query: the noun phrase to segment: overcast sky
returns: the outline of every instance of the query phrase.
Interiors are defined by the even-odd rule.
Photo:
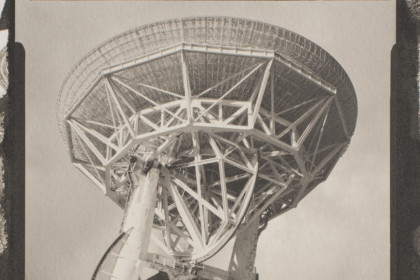
[[[129,29],[160,20],[190,16],[215,15],[242,17],[274,24],[303,35],[327,50],[346,70],[355,88],[358,101],[358,117],[355,134],[347,151],[337,164],[329,179],[303,200],[297,208],[272,221],[261,235],[258,245],[256,266],[262,280],[290,279],[333,280],[389,279],[389,138],[390,52],[395,36],[394,1],[360,2],[253,2],[172,2],[135,2],[112,3],[108,2],[40,2],[16,1],[16,40],[22,42],[26,50],[26,273],[27,280],[60,280],[89,279],[102,255],[117,235],[123,211],[102,194],[100,190],[72,165],[56,125],[56,100],[62,82],[75,63],[93,48],[112,37]]]

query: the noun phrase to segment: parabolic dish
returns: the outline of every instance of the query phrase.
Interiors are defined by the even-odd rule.
[[[123,208],[130,194],[129,168],[130,158],[134,156],[147,160],[158,160],[162,165],[162,177],[159,186],[153,227],[162,231],[162,244],[168,253],[180,259],[201,261],[213,255],[241,228],[259,218],[262,227],[271,219],[292,208],[319,183],[325,180],[348,145],[355,128],[357,109],[356,97],[351,81],[340,65],[323,49],[302,36],[276,26],[245,19],[218,17],[200,17],[164,21],[140,27],[117,36],[93,50],[76,65],[63,84],[58,101],[58,124],[68,148],[73,163],[112,199]]]

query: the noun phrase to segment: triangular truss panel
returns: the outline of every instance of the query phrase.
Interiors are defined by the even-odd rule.
[[[201,59],[202,65],[188,65],[189,74],[192,91],[192,96],[196,97],[217,99],[222,98],[226,100],[248,100],[252,94],[255,86],[255,82],[259,79],[263,71],[262,67],[267,60],[262,58],[258,58],[239,56],[228,56],[213,54],[192,53],[186,52],[187,61],[194,59]],[[195,84],[199,88],[194,88]]]
[[[85,121],[85,126],[91,126],[99,131],[105,134],[110,132],[114,127],[119,125],[119,123],[114,121],[112,114],[110,110],[110,101],[107,92],[107,88],[106,84],[104,80],[100,80],[90,91],[90,93],[84,98],[80,100],[81,103],[75,109],[72,114],[72,118],[76,119],[80,121]]]
[[[153,101],[160,104],[170,102],[171,98],[176,98],[177,95],[182,96],[184,92],[181,61],[181,53],[174,53],[174,54],[163,56],[158,59],[154,59],[113,74],[116,78],[120,78],[129,86],[138,91],[140,91],[147,95]]]
[[[221,54],[217,54],[201,52],[186,51],[185,55],[192,92],[191,91],[192,96],[201,96],[205,98],[216,98],[231,88],[248,74],[261,63],[265,60],[265,59],[246,56],[228,56]]]
[[[277,61],[275,61],[272,66],[274,75],[273,84],[272,86],[274,90],[274,106],[276,115],[292,122],[297,119],[316,102],[323,98],[331,95],[332,93],[324,88],[319,86],[317,83],[306,78],[301,75],[296,71]],[[267,102],[263,102],[262,107],[267,110],[270,110],[271,104],[271,99],[265,98],[263,99]]]
[[[348,128],[345,124],[345,121],[343,120],[338,108],[338,104],[337,97],[335,97],[335,98],[331,103],[327,120],[326,119],[325,130],[328,131],[332,131],[336,132],[328,139],[325,139],[325,145],[329,145],[335,143],[340,143],[347,142],[349,141]]]

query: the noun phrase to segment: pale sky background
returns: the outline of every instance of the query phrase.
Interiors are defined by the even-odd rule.
[[[329,52],[346,70],[355,88],[358,101],[358,117],[355,134],[347,151],[337,164],[330,177],[301,202],[297,208],[272,221],[259,238],[256,266],[262,280],[288,279],[293,280],[362,280],[389,279],[389,185],[390,53],[395,37],[395,5],[394,1],[354,2],[191,2],[120,2],[40,2],[16,1],[16,41],[22,42],[26,50],[26,273],[28,280],[62,280],[89,279],[102,255],[117,235],[123,211],[102,194],[100,190],[72,165],[56,125],[56,100],[62,82],[75,63],[97,45],[124,31],[149,23],[171,18],[215,15],[241,17],[267,22],[293,31],[315,42]]]

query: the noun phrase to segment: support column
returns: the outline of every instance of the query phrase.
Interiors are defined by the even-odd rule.
[[[229,279],[232,280],[240,279],[243,280],[255,280],[254,268],[256,255],[257,244],[259,235],[259,224],[260,220],[259,217],[250,224],[248,226],[245,230],[238,234],[235,241],[233,249],[229,266]]]
[[[122,230],[130,233],[120,253],[113,271],[111,280],[138,280],[141,272],[140,264],[140,260],[145,259],[147,256],[149,246],[153,220],[157,190],[157,186],[160,172],[158,168],[152,167],[145,175],[139,163],[132,172],[131,177],[133,188],[133,192],[130,200],[126,208],[125,219]]]

